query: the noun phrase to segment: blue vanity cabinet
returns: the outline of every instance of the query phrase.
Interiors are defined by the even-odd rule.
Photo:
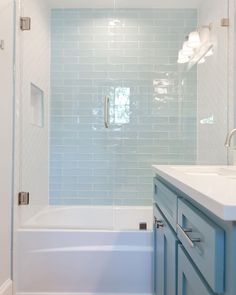
[[[236,295],[236,222],[223,221],[191,199],[191,196],[186,195],[172,185],[161,178],[158,177],[154,179],[154,217],[156,217],[156,222],[154,231],[155,235],[155,295]]]
[[[183,246],[180,245],[178,249],[178,295],[212,295],[214,294],[210,288],[207,285],[204,280],[193,265],[190,260],[185,253]]]
[[[154,212],[155,220],[154,224],[155,246],[155,272],[154,285],[155,295],[177,295],[177,253],[178,241],[175,233],[163,215],[158,207],[154,204]]]

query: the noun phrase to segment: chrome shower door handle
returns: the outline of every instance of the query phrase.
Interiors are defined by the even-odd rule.
[[[105,128],[109,128],[110,116],[110,111],[109,113],[110,106],[109,108],[110,104],[110,100],[108,96],[105,96],[104,101],[104,122]]]

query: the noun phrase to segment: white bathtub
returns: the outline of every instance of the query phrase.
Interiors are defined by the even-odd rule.
[[[26,294],[32,294],[41,293],[45,294],[60,293],[87,293],[91,294],[100,293],[129,293],[152,294],[152,257],[153,253],[152,220],[152,207],[86,207],[82,206],[64,207],[52,207],[47,208],[32,218],[18,231],[17,264],[17,293]],[[144,231],[139,231],[139,223],[147,222],[148,230]]]
[[[60,206],[48,206],[22,225],[25,228],[39,228],[70,229],[93,230],[138,230],[140,223],[146,223],[149,230],[152,229],[152,208],[149,206],[139,206],[135,207],[127,206],[66,206],[68,207]]]

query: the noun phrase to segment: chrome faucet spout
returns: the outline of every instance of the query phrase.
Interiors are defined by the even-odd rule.
[[[229,148],[231,146],[231,142],[232,138],[236,132],[236,128],[234,129],[232,129],[228,135],[227,135],[225,143],[225,147]]]

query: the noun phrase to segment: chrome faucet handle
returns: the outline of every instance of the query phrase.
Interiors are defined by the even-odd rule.
[[[229,148],[230,147],[229,142],[229,134],[227,134],[225,142],[225,144],[224,144],[226,148]]]
[[[225,145],[226,148],[229,148],[231,145],[231,141],[233,136],[236,132],[236,128],[235,128],[231,130],[228,134],[226,138]]]

